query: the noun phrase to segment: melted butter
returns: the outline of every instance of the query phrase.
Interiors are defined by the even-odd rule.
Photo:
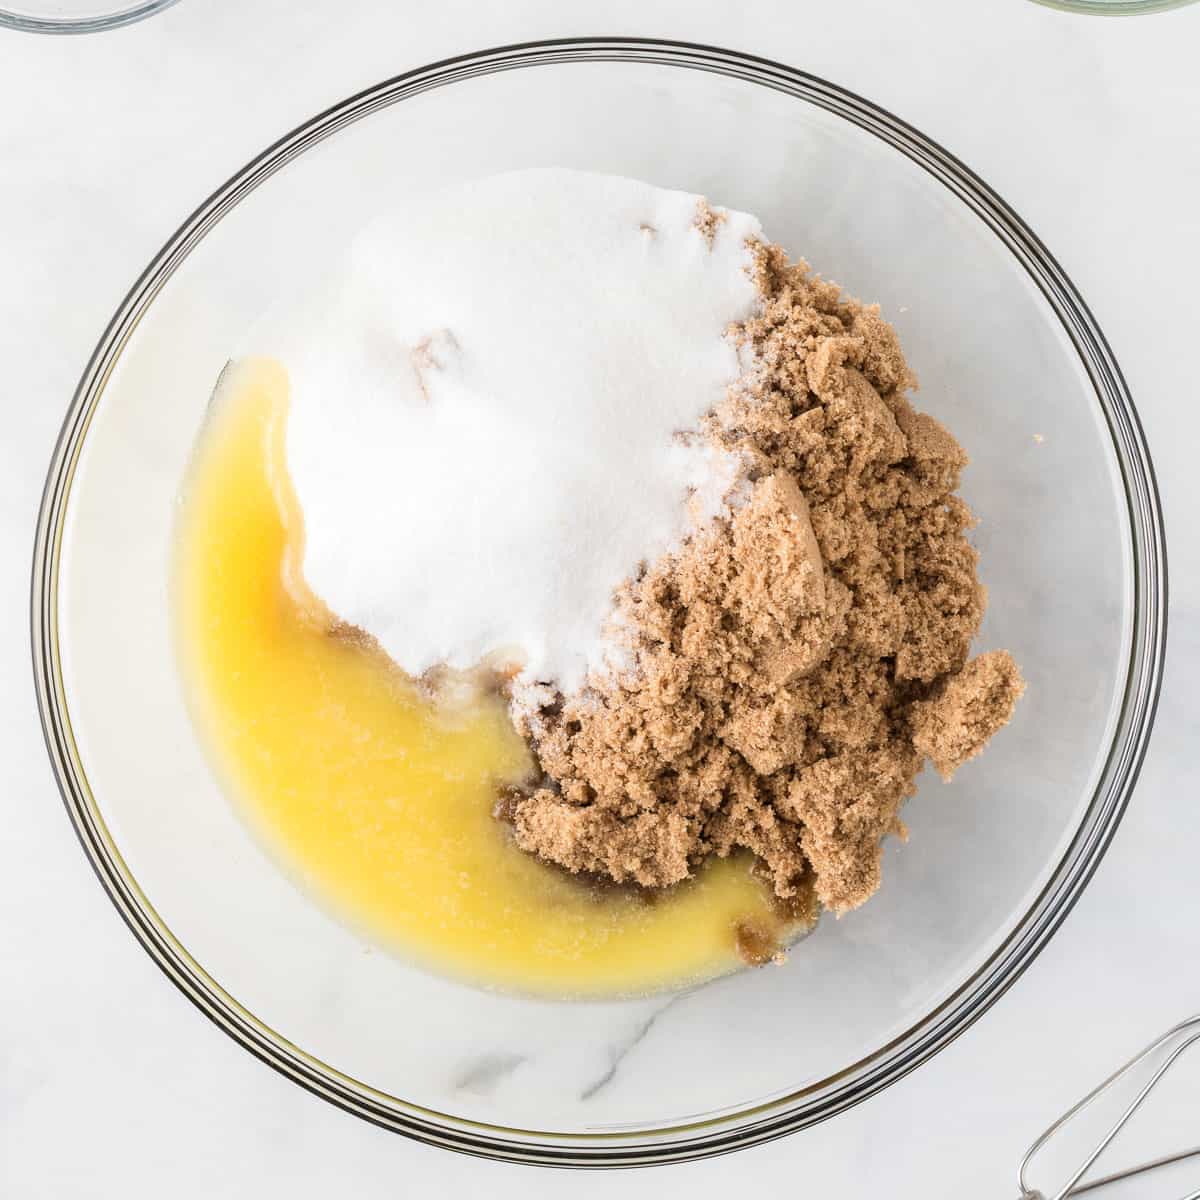
[[[214,764],[255,832],[305,889],[373,939],[431,968],[489,987],[568,996],[633,994],[684,985],[737,968],[738,928],[780,929],[769,895],[742,859],[717,861],[652,902],[620,890],[595,891],[516,849],[492,813],[498,789],[523,777],[530,763],[498,697],[482,696],[449,717],[434,707],[369,639],[349,636],[302,584],[303,525],[284,464],[287,376],[278,364],[254,360],[227,371],[194,456],[180,515],[176,556],[175,600],[181,663],[195,718]]]

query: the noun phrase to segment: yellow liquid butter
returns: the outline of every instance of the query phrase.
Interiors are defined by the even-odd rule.
[[[226,372],[195,451],[179,520],[174,583],[180,659],[195,719],[216,767],[255,831],[304,888],[370,937],[425,965],[485,986],[554,995],[630,994],[686,984],[736,968],[736,930],[780,932],[767,891],[740,860],[719,861],[652,902],[621,891],[597,892],[516,849],[492,813],[499,787],[522,777],[530,762],[499,698],[485,698],[449,718],[434,707],[370,640],[347,633],[299,581],[304,529],[285,466],[287,376],[279,364],[251,360]]]

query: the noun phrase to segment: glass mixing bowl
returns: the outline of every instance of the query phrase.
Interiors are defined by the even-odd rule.
[[[98,0],[25,0],[14,7],[0,9],[0,26],[33,33],[56,34],[77,34],[103,32],[130,24],[161,12],[178,0],[136,0],[132,3],[115,5]]]
[[[1165,12],[1170,8],[1181,8],[1185,5],[1195,4],[1195,0],[1036,0],[1037,4],[1043,5],[1047,8],[1061,8],[1065,12],[1082,12],[1094,17],[1134,17],[1143,12]]]
[[[1085,303],[1039,240],[989,187],[927,137],[863,99],[795,69],[723,50],[641,39],[545,42],[472,54],[409,72],[342,102],[275,143],[201,204],[140,277],[100,341],[73,399],[49,473],[33,562],[33,637],[36,683],[51,759],[79,837],[109,895],[145,949],[197,1006],[250,1051],[313,1092],[371,1121],[440,1146],[511,1160],[598,1166],[681,1160],[745,1146],[824,1120],[902,1077],[970,1025],[1014,980],[1053,933],[1094,871],[1127,802],[1148,738],[1164,653],[1165,569],[1161,519],[1149,457],[1124,380]],[[269,300],[319,269],[362,222],[408,191],[538,163],[638,176],[760,214],[769,233],[858,295],[880,300],[922,380],[920,403],[947,423],[974,457],[963,490],[982,521],[976,534],[991,602],[979,645],[1013,649],[1030,683],[1012,726],[948,788],[928,775],[906,811],[911,843],[887,843],[883,891],[861,911],[823,923],[780,967],[745,972],[681,993],[613,1002],[556,1002],[499,995],[435,976],[363,942],[278,871],[223,797],[192,730],[176,670],[168,607],[168,563],[178,487],[216,377],[250,321]]]
[[[1196,0],[1035,0],[1038,4],[1066,11],[1091,15],[1134,15],[1160,12],[1186,6]]]

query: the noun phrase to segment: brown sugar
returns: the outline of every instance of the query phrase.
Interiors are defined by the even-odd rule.
[[[916,701],[911,705],[914,747],[928,757],[944,779],[949,779],[964,762],[978,754],[994,733],[1006,723],[1024,688],[1015,664],[1007,652],[998,651],[978,656],[957,673],[943,680],[926,701]]]
[[[611,637],[626,650],[628,665],[570,695],[545,691],[517,713],[541,770],[534,783],[504,801],[519,846],[569,870],[659,889],[685,879],[705,857],[749,849],[782,900],[814,892],[824,906],[840,913],[863,903],[879,886],[882,837],[904,831],[898,815],[927,756],[947,779],[1007,721],[1023,687],[1016,665],[1005,652],[967,658],[987,602],[967,535],[973,516],[955,492],[967,456],[935,419],[912,408],[904,394],[914,383],[892,329],[875,309],[850,300],[774,247],[756,247],[760,309],[733,333],[749,369],[707,422],[702,434],[745,462],[744,500],[728,517],[699,526],[679,550],[651,563],[618,591]]]

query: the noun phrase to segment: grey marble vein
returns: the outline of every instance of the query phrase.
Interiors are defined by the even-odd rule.
[[[581,1091],[579,1097],[581,1102],[591,1100],[611,1083],[621,1066],[635,1048],[643,1042],[662,1014],[683,998],[688,993],[678,993],[665,1001],[634,1029],[631,1035],[616,1045],[609,1048],[609,1063],[605,1070]]]
[[[454,1081],[453,1086],[454,1090],[468,1092],[480,1095],[489,1095],[499,1083],[509,1076],[527,1060],[527,1055],[498,1053],[484,1055],[466,1065]]]

